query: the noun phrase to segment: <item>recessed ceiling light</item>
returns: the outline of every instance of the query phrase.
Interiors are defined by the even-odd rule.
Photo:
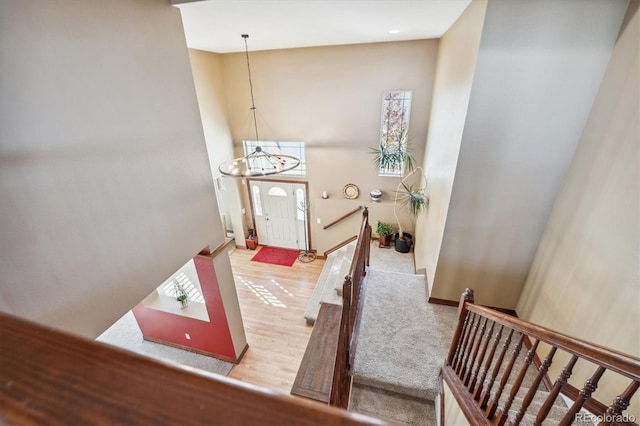
[[[393,29],[388,31],[390,35],[391,34],[397,34],[401,31],[397,29]]]

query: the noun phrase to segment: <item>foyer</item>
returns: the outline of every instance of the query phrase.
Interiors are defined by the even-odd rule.
[[[354,245],[349,245],[329,255],[325,260],[320,258],[310,263],[295,262],[290,268],[250,261],[256,251],[231,246],[229,256],[234,273],[234,278],[249,347],[241,362],[232,368],[229,377],[289,394],[312,331],[313,322],[308,319],[309,311],[317,305],[314,317],[319,309],[320,295],[330,281],[323,278],[331,272],[334,285],[339,276],[337,271],[343,272],[342,279],[349,271],[344,271],[348,255],[353,253]],[[371,245],[372,263],[383,269],[413,274],[414,267],[413,253],[403,254],[395,252],[392,248],[380,248],[375,240]],[[287,307],[280,307],[268,304],[255,294],[260,291],[268,291],[280,299]],[[338,305],[340,297],[332,287],[329,297]]]
[[[503,375],[481,360],[500,358],[504,347],[486,337],[503,327],[531,331],[542,359],[557,347],[559,353],[548,370],[552,385],[602,403],[599,413],[629,405],[628,413],[640,419],[640,352],[639,201],[638,48],[640,24],[639,0],[591,0],[541,1],[474,0],[446,31],[427,39],[261,50],[252,42],[257,97],[278,139],[306,142],[309,204],[310,246],[321,253],[349,235],[336,228],[323,229],[336,217],[368,200],[367,193],[377,188],[386,194],[371,210],[372,220],[394,221],[392,198],[398,179],[378,175],[367,154],[379,139],[381,94],[389,90],[413,90],[410,132],[416,163],[427,173],[429,208],[406,230],[414,235],[416,269],[426,272],[432,297],[455,303],[468,286],[475,290],[476,302],[463,302],[443,377],[467,399],[472,425],[493,422],[491,395],[497,388],[519,408],[517,387],[500,387]],[[251,387],[244,382],[177,369],[96,343],[92,340],[206,246],[214,250],[226,239],[212,180],[219,177],[219,164],[242,155],[242,141],[252,138],[241,122],[248,112],[245,60],[241,52],[208,52],[186,44],[181,12],[170,4],[218,5],[223,12],[231,2],[156,0],[95,2],[22,0],[0,2],[3,80],[8,95],[1,98],[0,237],[3,278],[0,287],[0,383],[0,415],[7,423],[120,424],[212,424],[318,424],[362,422],[346,411],[286,395],[293,382],[304,345],[288,346],[284,322],[294,324],[302,342],[314,334],[304,318],[305,302],[295,284],[275,278],[266,285],[288,308],[271,306],[262,324],[247,324],[253,342],[245,359],[246,377],[259,373],[281,381],[282,394]],[[216,257],[216,279],[225,285],[226,300],[237,308],[236,285],[226,250]],[[246,232],[251,196],[233,209],[236,237]],[[516,310],[522,323],[483,309],[484,305]],[[347,3],[362,3],[367,16],[375,2],[347,2],[330,16],[343,16]],[[345,186],[359,188],[360,200],[342,197]],[[514,336],[503,357],[507,367],[519,339]],[[245,277],[247,296],[267,307],[249,288],[257,279]],[[454,404],[444,410],[449,425],[460,407]],[[279,349],[253,358],[262,343]],[[272,29],[285,28],[264,15],[258,16]],[[251,359],[269,359],[276,367],[252,364]],[[423,22],[430,14],[400,12]],[[283,320],[293,306],[299,311],[294,321]],[[534,404],[535,395],[528,392],[522,402]],[[237,183],[236,193],[247,194],[241,179]],[[485,389],[476,382],[494,376]],[[545,401],[539,415],[551,413]],[[291,37],[268,31],[282,41]],[[228,31],[238,43],[240,31]],[[304,292],[310,298],[316,280]],[[605,369],[596,393],[591,391]],[[565,384],[564,371],[574,372]]]

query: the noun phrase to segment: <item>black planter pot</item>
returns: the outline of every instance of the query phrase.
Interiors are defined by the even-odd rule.
[[[395,235],[395,251],[402,253],[408,253],[411,249],[413,242],[412,235],[405,232],[404,231],[402,239],[397,232]]]

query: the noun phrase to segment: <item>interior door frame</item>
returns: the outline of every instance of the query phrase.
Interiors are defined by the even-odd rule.
[[[248,197],[251,217],[251,224],[254,230],[257,230],[256,226],[253,201],[253,196],[251,190],[253,181],[258,182],[280,183],[299,184],[304,185],[305,195],[305,203],[309,204],[309,188],[308,181],[285,179],[254,178],[247,178],[247,182],[246,189]],[[311,231],[310,226],[311,222],[310,207],[306,212],[306,230],[308,246],[310,251],[312,250],[312,246]]]

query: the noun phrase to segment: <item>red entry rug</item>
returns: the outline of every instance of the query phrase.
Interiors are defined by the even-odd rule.
[[[251,261],[266,263],[284,266],[292,266],[295,262],[298,256],[299,252],[298,250],[293,250],[271,247],[265,246],[260,249],[256,255],[252,257]]]

